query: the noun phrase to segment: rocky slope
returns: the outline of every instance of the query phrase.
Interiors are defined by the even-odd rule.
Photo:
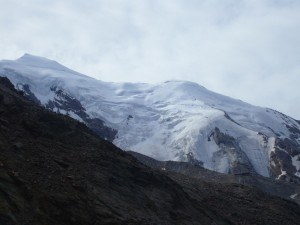
[[[7,78],[0,78],[0,85],[0,224],[7,225],[62,224],[60,225],[80,224],[191,224],[299,224],[300,218],[300,207],[294,203],[277,197],[271,197],[256,189],[236,184],[205,182],[201,179],[191,178],[176,173],[164,174],[141,164],[131,156],[110,143],[99,138],[83,124],[66,116],[57,114],[49,111],[24,98],[21,92],[17,93]]]
[[[85,123],[102,137],[111,141],[119,147],[125,150],[131,150],[145,154],[159,160],[188,161],[196,161],[205,168],[219,172],[236,174],[253,173],[282,180],[299,183],[300,171],[300,126],[299,122],[290,117],[271,109],[256,107],[234,99],[214,93],[197,84],[183,81],[171,81],[155,85],[145,84],[117,83],[102,82],[78,73],[67,68],[56,62],[43,58],[26,54],[16,61],[4,60],[0,62],[0,74],[9,78],[18,89],[24,91],[27,97],[56,112],[69,115],[74,118]]]
[[[131,157],[108,142],[101,140],[82,124],[68,117],[49,112],[27,101],[13,90],[12,84],[6,79],[1,79],[0,90],[0,121],[1,125],[0,138],[1,149],[0,156],[0,224],[84,224],[172,224],[179,223],[188,224],[194,221],[203,221],[198,224],[209,224],[220,217],[218,215],[210,217],[203,208],[197,206],[195,201],[182,191],[181,187],[170,179],[147,168],[136,161]]]
[[[290,200],[297,202],[300,206],[300,185],[287,182],[264,177],[260,175],[252,174],[225,174],[212,171],[206,169],[200,166],[196,163],[188,162],[162,161],[159,161],[149,157],[133,151],[128,151],[128,153],[132,155],[136,158],[142,163],[156,170],[169,174],[176,173],[182,174],[188,177],[199,179],[205,182],[221,183],[226,184],[230,183],[237,184],[241,184],[257,188],[262,191],[270,195],[277,196]]]

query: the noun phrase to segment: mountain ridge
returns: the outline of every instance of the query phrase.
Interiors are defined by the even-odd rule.
[[[172,81],[156,84],[112,83],[100,81],[86,76],[78,76],[76,71],[72,77],[72,70],[65,71],[48,68],[42,68],[32,67],[17,61],[0,61],[0,72],[2,76],[7,76],[16,87],[39,100],[43,106],[57,112],[66,114],[85,123],[95,130],[102,126],[98,134],[125,150],[131,150],[142,153],[160,160],[188,161],[188,155],[192,155],[194,159],[198,161],[206,168],[220,172],[227,173],[246,171],[253,171],[263,176],[289,180],[293,182],[299,182],[300,154],[300,123],[290,117],[271,109],[253,106],[244,102],[212,92],[195,83],[182,81]],[[26,61],[34,61],[30,55],[26,55]],[[29,88],[24,90],[24,84]]]

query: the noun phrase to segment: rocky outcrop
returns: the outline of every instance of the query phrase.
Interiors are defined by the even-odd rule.
[[[190,153],[186,154],[187,160],[187,162],[193,165],[196,165],[203,166],[203,162],[199,160],[195,159],[195,158],[192,152],[188,152]]]
[[[222,165],[224,162],[229,164],[229,165],[230,170],[226,172],[233,174],[244,174],[255,173],[255,171],[252,166],[246,154],[243,152],[238,143],[233,137],[227,134],[221,132],[219,128],[217,126],[211,133],[209,137],[208,137],[210,141],[214,141],[219,147],[219,151],[215,152],[213,157],[216,162],[217,165]]]
[[[276,147],[280,149],[284,149],[289,155],[293,157],[299,154],[300,154],[300,147],[298,143],[288,138],[284,138],[284,139],[277,138],[275,144]]]
[[[299,178],[300,173],[299,168],[296,168],[300,166],[300,147],[298,143],[288,138],[281,139],[276,137],[274,149],[270,153],[270,169],[271,175],[277,179],[288,181],[294,183],[300,183],[300,176]]]
[[[45,106],[46,108],[58,113],[62,113],[68,115],[72,113],[78,117],[78,119],[85,123],[91,129],[97,134],[101,137],[109,141],[114,141],[117,131],[105,125],[104,121],[98,118],[91,118],[86,112],[86,110],[77,99],[73,97],[65,91],[61,89],[56,86],[53,86],[49,89],[55,94],[54,100],[49,100]],[[28,84],[24,84],[18,83],[16,86],[19,90],[23,92],[25,97],[34,102],[41,105],[41,103],[32,92]]]
[[[30,89],[29,85],[28,84],[24,84],[18,83],[16,86],[16,87],[19,91],[23,91],[22,92],[25,97],[39,105],[41,105],[40,99],[39,101],[38,99]]]

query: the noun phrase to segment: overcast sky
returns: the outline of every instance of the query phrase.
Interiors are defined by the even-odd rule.
[[[26,52],[53,59],[77,71],[105,81],[116,81],[156,83],[172,79],[188,80],[196,82],[211,90],[257,105],[270,107],[300,119],[300,0],[294,0],[69,0],[0,0],[0,59],[16,59]]]

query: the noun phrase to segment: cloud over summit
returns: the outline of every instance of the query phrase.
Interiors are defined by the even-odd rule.
[[[71,68],[107,81],[148,82],[152,83],[172,79],[184,79],[194,81],[212,90],[258,105],[271,107],[300,119],[300,92],[298,87],[300,82],[300,1],[292,0],[281,1],[277,0],[228,0],[224,1],[210,0],[188,0],[145,0],[141,1],[121,0],[62,1],[54,0],[30,0],[24,1],[16,0],[8,1],[0,0],[1,7],[0,12],[0,58],[13,59],[19,57],[25,52],[54,59]]]

